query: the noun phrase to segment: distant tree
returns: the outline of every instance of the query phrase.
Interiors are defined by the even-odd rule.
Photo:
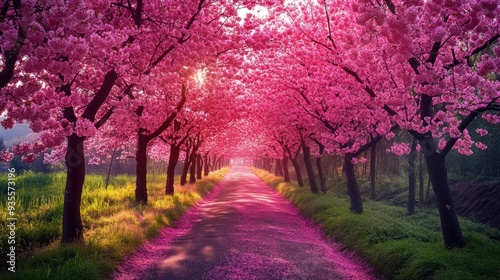
[[[16,173],[19,174],[30,169],[30,165],[23,161],[22,156],[18,155],[15,155],[13,159],[9,162],[10,167],[15,169]]]
[[[47,163],[44,162],[44,156],[42,153],[35,158],[35,160],[31,166],[29,166],[30,168],[30,170],[32,170],[35,172],[47,173],[51,172],[51,164]]]

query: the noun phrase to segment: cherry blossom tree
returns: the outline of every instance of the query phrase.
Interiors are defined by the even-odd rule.
[[[201,167],[219,168],[229,157],[247,158],[258,153],[269,170],[275,162],[277,175],[283,169],[285,180],[289,179],[287,160],[292,162],[300,185],[304,185],[297,157],[302,152],[312,193],[326,190],[320,157],[323,152],[343,157],[352,212],[361,213],[364,209],[354,170],[355,164],[367,160],[358,156],[384,138],[394,142],[388,151],[403,156],[411,151],[410,145],[393,140],[395,130],[406,130],[420,143],[415,149],[423,151],[438,207],[445,246],[449,248],[465,246],[448,185],[445,158],[453,148],[463,155],[472,155],[474,149],[488,148],[478,139],[488,133],[483,127],[471,133],[467,128],[478,115],[493,124],[500,123],[500,91],[499,2],[494,0],[445,1],[356,0],[248,1],[171,0],[150,2],[118,0],[74,1],[4,1],[0,11],[0,111],[5,117],[0,124],[7,130],[16,123],[27,122],[39,137],[35,143],[21,143],[11,148],[14,154],[22,156],[24,161],[33,162],[36,155],[52,149],[45,158],[48,163],[64,159],[67,170],[63,217],[63,243],[82,240],[83,230],[80,214],[80,205],[88,155],[95,154],[90,163],[97,162],[98,155],[134,144],[137,163],[136,200],[147,204],[147,157],[169,158],[166,194],[173,194],[173,171],[178,160],[184,156],[183,182],[187,182],[187,173],[191,170],[191,183],[201,176]],[[315,155],[320,184],[318,189],[311,160]],[[0,150],[0,161],[12,160],[13,153]]]
[[[82,227],[79,208],[85,173],[85,140],[94,135],[120,108],[129,108],[138,92],[151,90],[148,81],[154,81],[159,72],[158,68],[172,64],[177,57],[168,56],[182,45],[189,41],[202,42],[199,38],[214,36],[208,30],[221,30],[221,17],[228,19],[236,15],[235,3],[225,2],[223,6],[202,0],[198,1],[174,1],[147,3],[140,1],[120,1],[112,3],[108,1],[74,1],[53,3],[49,1],[29,2],[19,8],[18,2],[14,1],[13,11],[8,5],[11,1],[7,1],[2,11],[11,18],[2,20],[8,32],[2,33],[2,76],[2,84],[2,110],[6,110],[7,116],[1,124],[6,128],[11,128],[14,122],[28,121],[32,130],[40,133],[39,141],[32,145],[25,145],[25,160],[30,161],[34,154],[42,152],[47,148],[56,147],[47,160],[56,160],[64,156],[67,168],[67,179],[63,220],[63,242],[73,242],[82,238]],[[35,5],[40,13],[29,13]],[[24,16],[32,14],[36,22]],[[12,61],[14,57],[19,62],[19,68]],[[2,151],[2,159],[10,157]],[[176,64],[179,70],[184,65]],[[29,47],[24,40],[29,40]]]
[[[487,1],[450,2],[446,5],[433,2],[415,1],[406,2],[386,1],[377,4],[361,1],[352,4],[347,1],[322,1],[298,8],[309,11],[304,13],[291,13],[298,27],[309,40],[317,45],[325,60],[337,69],[338,76],[337,80],[365,92],[371,99],[372,103],[384,109],[389,117],[403,129],[407,130],[420,141],[420,147],[425,153],[428,170],[438,203],[444,240],[447,248],[465,245],[451,198],[446,175],[445,157],[453,147],[465,155],[472,153],[471,147],[475,144],[478,148],[486,148],[479,142],[475,143],[466,129],[469,123],[481,113],[498,110],[498,81],[491,78],[498,64],[496,56],[489,55],[488,51],[495,51],[494,43],[498,40],[498,3]],[[409,153],[408,144],[397,144],[390,149],[398,154]],[[319,18],[317,27],[307,26],[299,22],[310,22],[311,17]],[[484,118],[497,123],[498,116],[483,113]],[[439,139],[439,146],[434,144]]]
[[[445,157],[451,149],[457,149],[459,153],[470,155],[472,144],[482,149],[487,148],[480,142],[474,142],[466,127],[479,115],[483,113],[483,117],[493,123],[498,123],[498,116],[486,113],[488,111],[498,111],[499,82],[489,75],[493,72],[498,72],[498,58],[487,53],[488,49],[494,50],[494,43],[500,39],[498,17],[499,5],[494,1],[473,1],[450,3],[446,6],[431,2],[395,3],[388,1],[384,7],[369,7],[365,5],[353,6],[359,13],[358,21],[369,20],[368,13],[376,13],[382,22],[371,21],[371,31],[383,38],[383,52],[393,55],[388,49],[398,50],[397,56],[392,61],[382,55],[382,61],[392,66],[385,69],[388,74],[404,71],[402,78],[409,77],[410,69],[414,72],[413,81],[414,89],[405,93],[416,94],[418,103],[409,111],[414,114],[409,114],[400,106],[392,106],[386,101],[386,110],[399,125],[419,140],[421,148],[425,155],[429,174],[437,201],[445,245],[448,248],[465,246],[452,200],[446,173]],[[373,95],[381,95],[387,93],[370,86],[374,91]],[[403,71],[397,67],[406,67]],[[435,139],[439,139],[437,147]]]

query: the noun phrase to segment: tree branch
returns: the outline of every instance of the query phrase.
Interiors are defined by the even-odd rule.
[[[115,107],[113,105],[100,120],[95,123],[96,130],[97,129],[99,129],[111,116],[114,112]]]
[[[491,103],[487,106],[471,112],[462,120],[458,127],[458,130],[462,133],[467,127],[479,114],[484,112],[488,110],[489,105],[493,103]],[[447,142],[445,146],[439,154],[439,158],[443,160],[444,160],[446,156],[451,150],[459,138],[452,138],[447,141]]]
[[[23,28],[20,26],[18,30],[18,33],[16,42],[11,50],[7,50],[4,54],[5,58],[4,66],[0,74],[0,90],[7,85],[13,77],[16,63],[21,49],[24,45],[26,37],[26,34]]]
[[[104,80],[100,88],[93,98],[89,103],[87,107],[81,117],[88,119],[92,122],[94,122],[96,113],[109,95],[111,91],[114,84],[118,77],[117,73],[113,70],[106,72]]]
[[[147,139],[150,140],[154,139],[162,133],[169,127],[176,117],[178,113],[182,108],[184,105],[186,101],[186,87],[183,83],[182,86],[182,95],[181,99],[176,107],[176,110],[170,114],[164,122],[152,133],[146,136]]]
[[[484,50],[493,44],[494,44],[494,42],[500,38],[500,34],[495,34],[494,36],[487,41],[482,45],[472,51],[470,55],[465,57],[467,61],[468,66],[471,67],[473,66],[471,59],[471,57],[475,55]]]
[[[391,0],[385,0],[385,2],[387,6],[391,12],[392,14],[396,15],[396,12],[395,7]]]

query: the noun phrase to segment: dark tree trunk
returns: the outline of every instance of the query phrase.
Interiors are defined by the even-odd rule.
[[[167,129],[174,122],[177,115],[177,112],[181,110],[183,106],[186,101],[186,88],[184,84],[182,84],[182,95],[181,99],[177,105],[176,110],[172,112],[154,132],[147,134],[144,128],[138,128],[138,140],[136,156],[137,165],[136,170],[136,188],[135,193],[137,202],[142,204],[146,204],[148,200],[147,187],[147,146],[149,142],[157,137]],[[136,112],[137,116],[142,116],[145,107],[140,105]],[[174,126],[174,130],[176,129]]]
[[[291,158],[292,164],[294,167],[297,179],[297,184],[298,182],[299,186],[303,187],[303,179],[301,174],[300,167],[297,161],[297,158]]]
[[[410,215],[414,214],[415,210],[415,205],[416,201],[415,200],[416,182],[415,161],[417,156],[417,152],[416,148],[417,144],[417,139],[413,138],[411,146],[411,151],[409,155],[408,174],[408,182],[409,190],[408,195],[407,210],[407,214]]]
[[[189,159],[185,159],[183,168],[180,179],[180,185],[183,186],[187,184],[187,176],[189,171],[190,165],[190,161]]]
[[[445,161],[441,158],[437,152],[434,152],[426,155],[426,159],[427,167],[430,179],[435,196],[437,205],[440,215],[440,219],[443,237],[446,248],[463,247],[465,246],[465,242],[452,199],[451,192],[448,183],[447,173]]]
[[[362,163],[362,175],[366,175],[367,173],[367,168],[368,170],[367,166],[368,166],[367,162],[363,162],[365,163]],[[368,154],[368,150],[366,150],[365,153],[364,158],[367,158]]]
[[[115,147],[112,153],[109,166],[108,169],[105,185],[105,189],[107,189],[109,184],[109,182],[112,166],[114,159],[116,151],[117,148]]]
[[[321,192],[325,193],[327,192],[326,181],[322,165],[321,160],[321,155],[320,157],[316,157],[316,162],[320,184],[320,188]]]
[[[18,29],[16,42],[13,47],[5,51],[4,54],[5,59],[2,64],[3,68],[0,72],[0,89],[4,88],[11,80],[14,75],[14,72],[19,55],[21,49],[24,45],[26,37],[26,33],[23,27],[19,26]],[[19,12],[19,8],[15,3],[14,6],[16,13]],[[4,9],[9,6],[8,2],[4,2]],[[5,16],[2,14],[2,18]],[[16,1],[13,2],[16,3]]]
[[[208,153],[206,153],[204,159],[205,157],[204,162],[204,176],[208,176],[210,171],[209,168],[209,158]]]
[[[431,183],[430,177],[429,175],[428,181],[426,193],[426,203],[430,204],[431,203],[430,199],[430,195]]]
[[[135,194],[136,202],[141,204],[145,204],[148,202],[147,185],[147,144],[148,142],[146,137],[140,132],[138,134],[138,141],[136,155],[136,185]]]
[[[324,172],[321,161],[322,156],[324,152],[325,147],[319,142],[316,143],[319,145],[319,152],[320,156],[316,158],[316,162],[318,173],[319,178],[320,182],[320,190],[324,193],[326,193],[327,189],[326,185],[326,181]]]
[[[186,153],[183,168],[180,179],[180,185],[183,186],[187,183],[187,175],[189,171],[190,164],[192,163],[190,161],[191,155],[189,147]]]
[[[217,155],[214,154],[212,160],[210,162],[210,170],[213,171],[217,170],[216,165],[216,163]]]
[[[423,153],[421,152],[419,152],[419,203],[420,207],[425,204],[424,197],[424,186],[423,169],[423,162],[422,157]]]
[[[65,157],[65,164],[67,168],[67,175],[64,196],[62,231],[62,243],[71,243],[83,240],[83,227],[81,218],[80,207],[85,174],[84,137],[79,137],[74,133],[67,137],[68,145]]]
[[[85,179],[85,170],[84,137],[79,137],[74,133],[67,137],[67,148],[65,158],[65,164],[67,168],[67,176],[64,196],[62,230],[62,243],[71,243],[83,240],[83,227],[81,219],[80,207],[84,181]],[[82,115],[82,117],[87,119],[93,122],[97,112],[108,96],[118,76],[114,70],[110,70],[105,76],[103,83],[93,99],[89,102]],[[63,111],[64,118],[74,124],[77,120],[73,107],[66,107]],[[71,84],[66,84],[61,87],[61,91],[67,96],[71,96]],[[98,128],[111,116],[112,112],[111,110],[94,125]]]
[[[203,156],[199,155],[197,157],[197,164],[196,175],[196,179],[202,179],[202,175],[203,171],[202,166],[203,166],[202,157]]]
[[[309,181],[310,185],[311,192],[314,193],[318,193],[318,187],[315,180],[315,177],[311,160],[310,148],[302,141],[302,144],[301,142],[303,153],[305,166]]]
[[[348,192],[347,193],[350,198],[350,207],[351,211],[357,214],[361,214],[363,211],[363,204],[359,187],[357,183],[354,165],[351,160],[355,156],[352,154],[346,154],[344,158],[344,171],[346,175]]]
[[[288,158],[286,157],[284,157],[282,161],[283,161],[282,165],[283,167],[284,181],[286,182],[290,182],[290,179],[288,167]]]
[[[169,160],[167,170],[167,174],[165,191],[166,195],[173,195],[174,193],[175,170],[176,165],[177,165],[180,154],[180,145],[176,145],[172,144],[171,146]]]
[[[434,140],[430,132],[420,136],[421,148],[425,155],[426,163],[430,181],[434,192],[439,213],[441,226],[445,248],[450,249],[456,247],[464,247],[465,243],[452,198],[448,182],[447,172],[445,158],[447,154],[452,148],[458,139],[454,138],[449,139],[439,154]],[[420,100],[420,110],[421,118],[423,121],[427,117],[432,117],[432,97],[424,94]],[[467,117],[462,120],[458,128],[461,133],[479,113],[479,109],[469,113]]]
[[[278,159],[276,159],[275,174],[277,176],[282,176],[283,174],[283,172],[282,161]]]
[[[272,159],[265,157],[267,158],[263,159],[264,163],[264,168],[267,172],[271,173],[272,171]]]
[[[372,200],[375,200],[376,198],[376,188],[375,184],[376,178],[376,144],[375,144],[371,147],[370,162],[370,195]]]
[[[181,173],[180,180],[180,185],[183,186],[187,184],[187,177],[189,170],[190,165],[190,161],[189,159],[185,159],[184,162],[183,169]]]
[[[194,150],[191,155],[190,164],[190,178],[189,183],[195,183],[196,181],[196,163],[197,155]]]

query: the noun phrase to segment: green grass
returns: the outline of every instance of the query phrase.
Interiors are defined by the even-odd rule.
[[[229,169],[225,168],[210,174],[195,184],[180,187],[177,183],[174,196],[164,195],[165,175],[148,175],[148,189],[149,201],[147,205],[138,205],[134,199],[135,177],[122,175],[111,178],[109,187],[105,189],[105,177],[98,175],[86,175],[81,207],[82,220],[85,230],[83,243],[71,245],[60,245],[65,173],[40,174],[26,173],[16,178],[16,214],[18,219],[16,226],[16,273],[6,272],[7,227],[0,227],[2,269],[0,279],[107,279],[120,261],[135,248],[151,237],[155,236],[160,228],[171,225],[188,209],[194,205],[223,178]],[[6,188],[0,191],[0,204],[5,210],[7,199]],[[7,186],[7,175],[0,177],[0,185]],[[0,219],[6,221],[8,211],[0,211]]]
[[[308,188],[302,188],[294,183],[285,183],[281,177],[277,177],[263,170],[253,169],[256,174],[300,209],[303,214],[309,217],[322,226],[326,234],[366,259],[379,272],[391,279],[500,279],[500,231],[490,227],[463,219],[460,220],[467,244],[465,248],[457,248],[450,250],[444,249],[437,211],[428,208],[418,209],[415,215],[407,216],[405,208],[385,204],[381,202],[368,200],[364,202],[364,213],[360,215],[353,214],[349,210],[349,202],[347,198],[321,194],[317,195],[312,194]]]

